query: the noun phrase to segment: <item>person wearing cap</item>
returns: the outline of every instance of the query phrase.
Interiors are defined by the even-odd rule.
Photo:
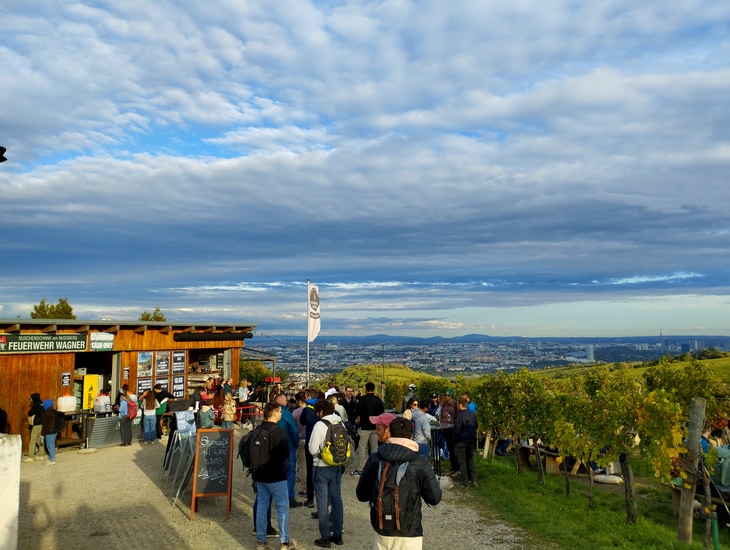
[[[375,426],[375,431],[377,435],[379,445],[385,443],[390,438],[389,425],[397,416],[391,413],[385,412],[377,416],[373,416],[369,418],[370,422]]]
[[[401,413],[405,412],[408,408],[408,404],[411,398],[414,398],[416,393],[416,385],[412,383],[409,386],[408,392],[403,396],[402,403]]]
[[[367,393],[361,397],[358,406],[358,423],[360,430],[360,440],[357,452],[356,470],[351,473],[351,475],[360,475],[361,471],[364,466],[368,456],[376,451],[378,446],[378,437],[375,431],[375,426],[370,420],[370,416],[377,416],[385,412],[384,404],[379,396],[375,395],[375,384],[372,382],[367,382],[365,388]]]
[[[437,393],[432,393],[430,397],[431,397],[428,410],[428,414],[438,419],[440,412],[440,408],[439,397]]]
[[[397,417],[389,412],[369,419],[377,428],[378,433],[387,438],[368,459],[364,467],[356,489],[356,496],[360,502],[370,502],[370,512],[371,524],[375,532],[375,548],[386,550],[421,550],[423,546],[423,535],[421,505],[422,500],[430,506],[435,506],[441,501],[442,492],[428,459],[418,452],[418,445],[411,439],[413,432],[411,423],[406,419]],[[405,473],[399,483],[400,488],[406,483],[411,504],[407,507],[402,507],[399,518],[400,522],[400,529],[381,528],[376,504],[379,491],[378,476],[388,462],[395,468],[407,463]]]
[[[43,464],[48,465],[56,465],[56,440],[57,436],[56,427],[56,420],[57,412],[53,405],[53,399],[45,399],[42,404],[44,411],[42,419],[42,427],[41,434],[44,440],[49,459]]]

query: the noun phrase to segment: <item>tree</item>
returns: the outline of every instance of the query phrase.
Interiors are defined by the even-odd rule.
[[[40,302],[40,303],[34,306],[30,314],[31,318],[36,319],[76,319],[76,317],[73,313],[73,309],[66,298],[59,298],[57,304],[51,304],[47,303],[44,297]]]
[[[145,310],[140,316],[139,321],[157,321],[162,322],[166,321],[166,317],[161,311],[159,306],[157,306],[152,313]]]

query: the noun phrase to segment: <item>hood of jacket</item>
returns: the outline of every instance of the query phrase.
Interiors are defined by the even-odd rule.
[[[387,442],[379,446],[377,452],[378,456],[383,460],[390,462],[409,462],[418,456],[418,452],[398,443],[394,443],[390,440]]]
[[[32,401],[33,405],[40,404],[42,403],[42,401],[39,393],[32,393],[30,396],[30,397]]]

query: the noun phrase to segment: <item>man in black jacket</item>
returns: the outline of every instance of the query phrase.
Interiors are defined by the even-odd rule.
[[[28,456],[22,460],[24,462],[43,461],[46,455],[44,448],[44,444],[41,436],[42,432],[42,419],[44,412],[42,401],[39,393],[32,393],[29,399],[30,403],[30,407],[28,413],[28,420],[30,431],[28,451]]]
[[[461,485],[464,487],[472,486],[477,487],[474,459],[474,453],[476,449],[477,431],[477,421],[475,413],[467,408],[469,402],[466,397],[461,397],[457,403],[458,414],[454,425],[453,434],[454,451],[457,459],[460,470]]]
[[[380,397],[374,394],[375,384],[372,382],[367,382],[365,388],[367,393],[360,398],[358,406],[358,426],[360,430],[360,440],[357,452],[356,470],[350,475],[359,475],[369,455],[375,452],[378,447],[378,437],[375,431],[375,426],[368,420],[372,416],[378,416],[384,412],[384,405]]]
[[[266,440],[252,439],[250,450],[253,467],[257,462],[252,458],[256,452],[255,445],[268,444],[268,460],[256,468],[253,474],[256,482],[257,496],[256,525],[258,544],[259,548],[266,546],[267,536],[267,513],[272,499],[276,503],[280,544],[282,549],[288,548],[290,542],[288,529],[289,517],[289,503],[286,464],[289,454],[289,446],[287,433],[276,424],[281,418],[281,407],[276,403],[268,402],[264,408],[264,419],[260,428],[266,432]]]
[[[423,543],[421,500],[434,507],[441,501],[442,492],[428,459],[418,453],[418,446],[412,439],[412,425],[407,419],[397,418],[390,423],[389,429],[391,437],[369,457],[362,472],[355,494],[360,502],[370,501],[371,523],[376,533],[376,548],[406,548],[410,550],[421,550]],[[400,502],[399,528],[382,526],[377,504],[379,490],[379,478],[387,463],[400,472],[403,464],[405,473],[398,484],[401,497]]]

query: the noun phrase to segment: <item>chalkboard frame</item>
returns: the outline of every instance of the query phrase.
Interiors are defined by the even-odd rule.
[[[216,428],[204,429],[197,429],[195,449],[195,458],[193,470],[193,480],[191,510],[191,521],[194,519],[194,515],[198,505],[198,498],[217,496],[227,496],[226,519],[229,520],[232,507],[232,485],[233,463],[234,433],[234,429],[220,429]],[[213,492],[208,491],[209,485],[207,482],[198,484],[198,478],[205,478],[201,475],[201,469],[206,467],[206,462],[207,451],[201,452],[201,444],[206,447],[211,440],[218,441],[225,437],[228,441],[228,449],[226,467],[227,482],[225,491]]]

